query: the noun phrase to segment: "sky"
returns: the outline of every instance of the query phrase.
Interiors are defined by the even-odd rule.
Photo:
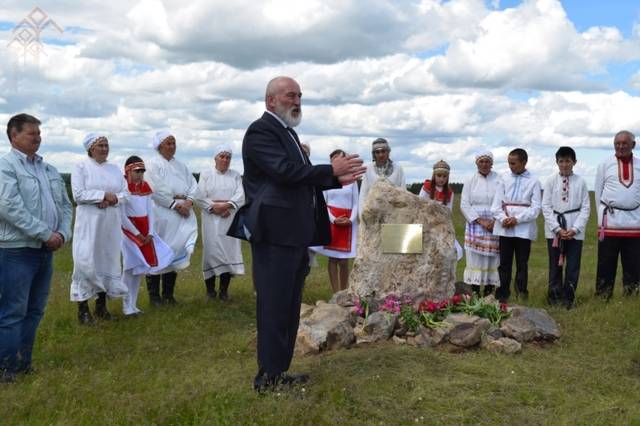
[[[242,173],[241,146],[246,127],[263,113],[265,84],[273,77],[286,74],[299,81],[303,94],[303,118],[297,132],[310,147],[314,164],[328,163],[328,154],[337,148],[360,155],[369,163],[372,140],[382,136],[390,141],[392,159],[404,167],[408,184],[430,178],[433,164],[442,158],[451,164],[451,182],[462,182],[475,172],[474,155],[482,149],[494,152],[494,171],[505,171],[508,151],[519,146],[529,152],[528,168],[543,180],[556,170],[554,154],[558,146],[567,145],[576,149],[578,160],[575,170],[592,186],[598,162],[613,154],[613,135],[620,130],[640,131],[640,2],[628,0],[485,0],[366,0],[267,0],[261,1],[179,0],[41,1],[30,5],[22,0],[4,0],[0,7],[0,122],[5,123],[13,115],[24,111],[40,118],[43,142],[39,152],[62,172],[71,172],[75,163],[87,157],[80,142],[88,132],[104,133],[111,143],[110,161],[120,165],[133,153],[147,159],[154,154],[150,141],[157,130],[169,130],[177,137],[177,157],[197,173],[212,165],[213,147],[228,142],[235,151],[231,166]],[[0,155],[11,149],[7,139],[0,143]]]

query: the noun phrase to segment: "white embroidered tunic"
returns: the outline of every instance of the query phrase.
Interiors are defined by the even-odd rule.
[[[147,171],[145,176],[153,191],[152,198],[154,202],[154,225],[156,233],[170,246],[174,253],[174,260],[168,267],[157,273],[164,273],[183,269],[189,266],[191,256],[193,252],[197,238],[197,222],[195,213],[192,209],[188,218],[184,218],[174,208],[176,204],[184,203],[185,199],[194,200],[197,186],[197,182],[186,166],[175,159],[167,160],[158,154],[146,163]]]
[[[369,191],[378,179],[384,178],[376,173],[375,167],[375,162],[368,165],[366,173],[364,175],[360,189],[359,201],[360,211],[361,211]],[[383,177],[390,181],[394,185],[403,189],[407,188],[406,187],[404,172],[401,166],[397,162],[393,162],[393,171],[389,176]]]
[[[245,273],[240,240],[226,235],[230,225],[238,209],[245,204],[245,198],[241,176],[237,171],[229,169],[223,174],[213,166],[201,173],[196,193],[196,200],[201,210],[201,214],[203,246],[203,259],[202,264],[203,274],[205,279],[227,273],[234,275],[241,275]],[[228,201],[233,207],[229,216],[223,217],[209,211],[215,201]]]
[[[590,202],[588,190],[585,180],[581,177],[575,174],[568,176],[563,176],[558,173],[555,173],[547,178],[543,187],[542,207],[542,211],[545,221],[545,238],[552,240],[561,229],[558,217],[561,213],[566,223],[566,230],[573,229],[576,233],[573,239],[580,240],[584,240],[586,226],[590,213]]]
[[[526,170],[518,176],[508,171],[498,177],[496,191],[491,208],[493,216],[496,220],[493,231],[494,235],[509,237],[514,237],[535,240],[537,236],[537,230],[536,219],[540,212],[541,206],[541,187],[537,178]],[[516,217],[518,224],[510,228],[503,228],[502,221],[508,217]]]
[[[599,230],[604,236],[619,237],[640,237],[640,191],[640,184],[635,180],[635,176],[640,176],[640,162],[633,157],[631,162],[625,163],[613,156],[599,165],[597,170],[594,189],[595,195],[595,205],[597,209]]]
[[[124,297],[128,291],[122,280],[122,273],[120,261],[120,250],[122,239],[121,223],[119,205],[127,202],[128,196],[127,184],[119,168],[108,162],[98,163],[90,157],[76,164],[71,176],[72,195],[77,204],[72,249],[74,263],[70,293],[71,301],[85,301],[96,296],[100,292],[104,292],[111,298]],[[106,192],[116,193],[118,204],[101,209],[96,206],[103,201]]]

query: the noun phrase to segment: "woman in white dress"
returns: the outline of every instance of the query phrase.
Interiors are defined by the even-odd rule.
[[[237,209],[244,205],[245,199],[241,175],[236,171],[229,168],[232,156],[232,148],[225,143],[216,147],[214,157],[214,164],[200,174],[196,195],[196,201],[201,209],[201,215],[203,243],[203,260],[202,265],[207,294],[210,300],[215,299],[216,295],[215,284],[216,276],[220,276],[219,294],[220,300],[225,301],[229,300],[228,291],[230,281],[232,276],[245,274],[241,248],[241,240],[226,235]]]
[[[123,264],[123,283],[128,287],[128,292],[123,301],[123,313],[127,316],[135,316],[142,312],[137,306],[137,298],[141,277],[149,273],[153,273],[167,267],[173,260],[173,251],[155,232],[154,228],[152,192],[151,188],[144,179],[145,165],[141,158],[137,156],[130,156],[125,163],[125,176],[130,194],[128,202],[120,206],[122,229],[124,236],[122,244]]]
[[[373,162],[367,168],[367,170],[363,177],[362,184],[360,188],[360,195],[359,204],[361,211],[369,191],[378,179],[387,179],[395,186],[405,189],[406,185],[403,168],[399,164],[394,162],[389,158],[391,150],[390,146],[387,140],[383,138],[378,138],[372,142],[372,152]]]
[[[323,191],[330,219],[332,240],[329,245],[322,247],[313,247],[314,251],[328,257],[328,270],[331,286],[334,293],[348,288],[349,259],[355,257],[358,234],[358,203],[359,199],[357,183],[352,183],[341,188]],[[345,152],[338,149],[329,154],[331,160],[338,156],[346,156]]]
[[[465,237],[466,265],[464,272],[464,282],[472,287],[476,294],[480,294],[480,287],[484,286],[483,292],[484,296],[492,293],[495,287],[500,285],[498,272],[499,260],[499,237],[493,234],[494,219],[490,209],[495,194],[498,175],[492,171],[493,159],[492,153],[488,151],[482,151],[475,156],[478,171],[463,185],[460,208],[466,220]]]
[[[153,191],[155,229],[160,238],[170,246],[174,253],[174,258],[171,264],[162,270],[147,276],[147,287],[151,304],[157,306],[162,304],[175,305],[177,301],[173,295],[177,277],[177,271],[187,268],[197,240],[197,220],[192,208],[194,200],[197,183],[190,171],[185,165],[174,158],[176,150],[176,138],[168,132],[162,131],[155,134],[153,145],[159,153],[146,163],[147,167],[147,179]],[[162,298],[160,294],[160,284],[162,280]]]
[[[94,320],[89,310],[88,300],[97,296],[94,316],[107,320],[113,318],[106,307],[106,297],[117,298],[126,296],[127,288],[122,282],[122,274],[120,262],[120,250],[122,237],[119,205],[127,202],[128,195],[127,184],[119,168],[115,165],[108,162],[109,145],[106,137],[93,133],[86,136],[82,144],[90,157],[76,164],[71,176],[71,183],[73,198],[77,204],[72,249],[74,265],[70,290],[71,301],[78,302],[78,318],[81,324],[93,324]]]

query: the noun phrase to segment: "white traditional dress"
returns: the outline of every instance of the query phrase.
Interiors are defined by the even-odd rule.
[[[154,229],[152,190],[145,181],[140,184],[128,184],[130,194],[128,202],[120,206],[120,210],[124,237],[122,241],[123,267],[124,271],[123,280],[128,289],[128,293],[123,302],[123,310],[126,315],[134,314],[140,312],[136,305],[137,296],[141,275],[153,274],[164,269],[173,261],[174,255],[171,249],[157,234]],[[144,246],[134,237],[140,234],[144,236],[152,235],[152,241]]]
[[[70,290],[71,301],[85,301],[104,291],[111,298],[124,297],[127,293],[127,288],[122,282],[122,276],[120,260],[120,250],[122,237],[119,205],[127,202],[128,196],[127,184],[119,168],[108,162],[98,163],[90,157],[76,164],[71,176],[71,183],[73,198],[77,204],[72,249],[74,265]],[[101,209],[96,206],[104,199],[105,192],[115,193],[118,199],[118,204]]]
[[[183,269],[189,266],[191,256],[193,252],[197,238],[197,223],[196,216],[192,210],[188,218],[183,217],[175,210],[175,206],[188,199],[194,202],[197,182],[186,166],[175,159],[167,160],[159,153],[146,163],[147,167],[146,177],[153,191],[152,198],[155,204],[153,211],[155,231],[165,243],[167,243],[174,253],[174,259],[169,266],[154,274],[162,274]]]
[[[452,212],[454,196],[453,190],[449,189],[448,195],[448,199],[445,199],[444,190],[443,186],[436,186],[434,194],[434,200],[443,204]],[[421,199],[428,200],[430,199],[431,184],[431,180],[425,180],[425,181],[418,195]],[[459,261],[463,256],[463,252],[462,248],[458,242],[456,238],[454,238],[454,244],[456,252],[456,260]]]
[[[491,209],[493,216],[496,220],[494,224],[494,235],[527,239],[535,242],[537,235],[537,228],[536,219],[541,209],[541,187],[538,179],[527,170],[518,175],[508,171],[499,176]],[[503,228],[502,221],[508,217],[513,217],[517,218],[517,224],[510,228]]]
[[[320,246],[312,247],[313,251],[331,258],[354,258],[356,254],[356,249],[358,238],[358,207],[359,197],[357,184],[353,183],[341,188],[322,191],[327,205],[329,217],[331,223],[332,241],[328,246]],[[349,227],[334,225],[335,219],[341,216],[349,217],[351,224]]]
[[[234,275],[243,275],[245,271],[241,249],[241,240],[226,235],[237,209],[244,205],[245,199],[241,175],[234,170],[229,169],[223,173],[219,171],[213,166],[201,173],[199,182],[197,186],[196,201],[201,209],[202,218],[203,252],[203,261],[202,265],[204,280],[227,273]],[[214,201],[228,201],[233,207],[229,216],[225,217],[214,214],[209,210],[212,206]]]
[[[373,162],[367,167],[367,171],[364,175],[360,189],[359,202],[360,211],[362,211],[366,197],[370,189],[378,179],[385,178],[389,180],[395,186],[405,189],[406,187],[404,172],[401,166],[397,163],[390,160],[391,174],[385,176],[378,173],[375,162]]]
[[[462,192],[460,205],[461,211],[466,220],[464,245],[466,257],[466,266],[464,272],[464,283],[472,285],[491,285],[500,286],[498,271],[499,259],[499,237],[488,231],[475,221],[479,219],[493,219],[491,207],[496,188],[497,174],[492,171],[485,176],[477,172],[464,184]]]

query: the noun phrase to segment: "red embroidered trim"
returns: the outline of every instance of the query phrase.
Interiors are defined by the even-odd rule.
[[[624,161],[620,159],[617,159],[618,163],[618,173],[619,181],[624,187],[628,188],[632,185],[634,180],[634,176],[633,157],[628,161]]]
[[[141,182],[140,184],[128,183],[128,187],[129,191],[132,195],[149,195],[153,193],[152,189],[146,181]]]

